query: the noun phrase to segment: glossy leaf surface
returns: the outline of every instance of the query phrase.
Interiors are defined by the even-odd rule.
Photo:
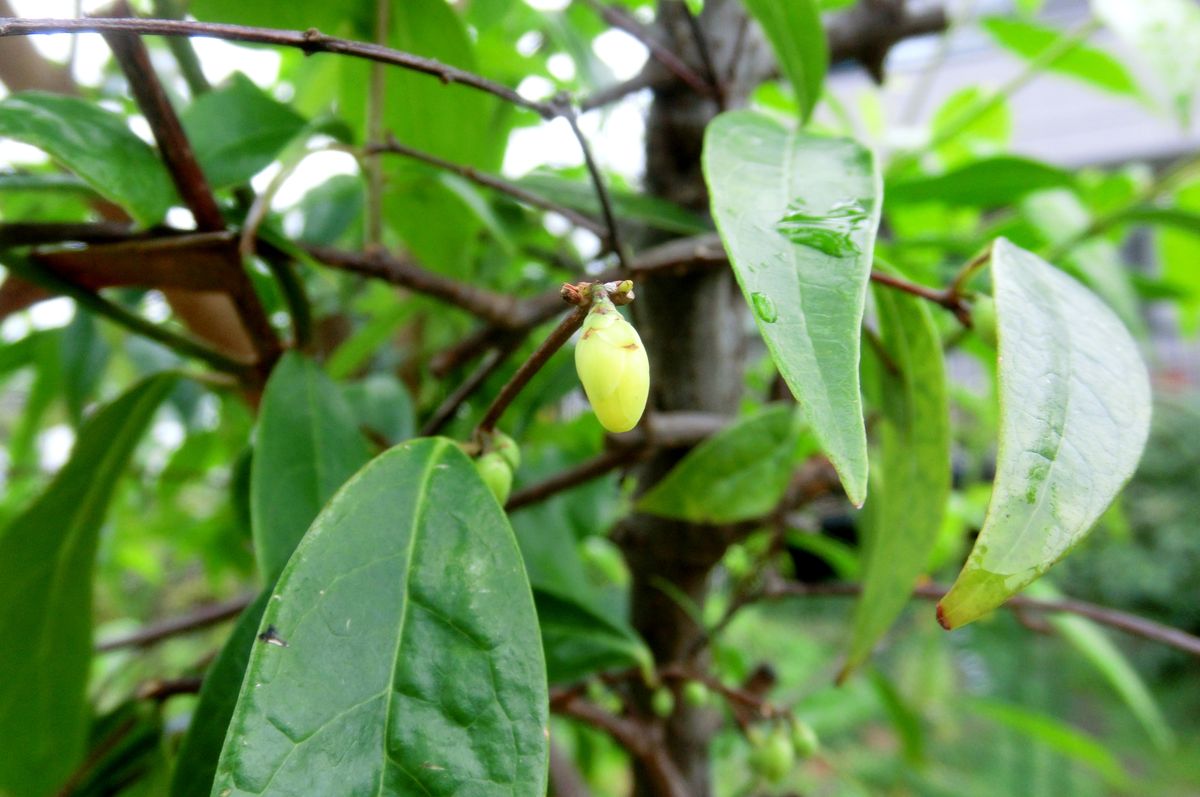
[[[993,246],[992,268],[999,343],[1000,438],[993,492],[986,520],[964,568],[938,607],[939,620],[947,629],[961,626],[992,610],[1055,563],[1085,536],[1136,468],[1149,431],[1150,391],[1146,368],[1129,333],[1107,306],[1073,279],[1005,239],[998,239]]]
[[[777,367],[803,408],[817,440],[834,465],[851,500],[860,505],[866,496],[867,450],[859,382],[860,330],[880,208],[880,180],[872,154],[855,141],[800,134],[761,114],[737,110],[721,115],[708,126],[702,158],[714,216],[740,285]]]

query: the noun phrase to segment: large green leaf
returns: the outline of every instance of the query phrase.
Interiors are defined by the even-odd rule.
[[[801,413],[786,405],[776,405],[735,423],[702,443],[690,452],[638,501],[638,509],[652,514],[700,523],[726,523],[763,517],[776,508],[790,481],[795,464],[812,451],[811,439],[806,433]]]
[[[605,616],[575,597],[566,596],[544,588],[533,589],[545,654],[548,680],[553,684],[577,681],[601,670],[637,666],[653,669],[653,658],[645,643],[628,627]]]
[[[807,120],[820,97],[829,59],[827,37],[821,21],[819,4],[814,0],[745,0],[745,5],[761,25],[772,45],[784,73],[793,87],[802,119]]]
[[[265,583],[272,583],[324,503],[369,457],[369,452],[343,394],[315,363],[292,351],[280,360],[268,381],[262,401],[251,473],[251,518],[256,552]]]
[[[800,134],[761,114],[739,110],[718,116],[708,127],[702,160],[711,195],[712,211],[742,291],[753,310],[756,323],[784,379],[803,407],[816,437],[839,474],[848,496],[857,505],[866,500],[867,448],[859,384],[860,329],[881,203],[880,179],[872,154],[853,140]]]
[[[1188,124],[1196,91],[1200,84],[1200,9],[1193,0],[1141,0],[1135,3],[1128,0],[1090,0],[1096,14],[1121,37],[1137,50],[1165,87],[1175,113],[1184,125]]]
[[[227,86],[201,96],[183,111],[181,119],[199,162],[213,189],[244,183],[271,163],[283,148],[305,128],[305,120],[288,106],[274,100],[241,73],[235,73]]]
[[[343,487],[316,520],[282,574],[266,609],[219,765],[212,796],[313,794],[440,795],[493,794],[538,795],[546,789],[547,719],[546,677],[533,601],[514,536],[501,509],[457,444],[445,439],[424,439],[397,446],[374,460]]]
[[[1000,434],[993,494],[985,522],[968,560],[952,588],[938,605],[938,618],[947,629],[963,625],[994,609],[1056,562],[1084,537],[1136,468],[1149,431],[1150,391],[1147,371],[1127,330],[1104,304],[1079,283],[1028,252],[1001,238],[993,244],[992,265],[998,333],[998,369],[1000,404]]]
[[[1046,67],[1048,71],[1072,77],[1109,92],[1137,98],[1141,96],[1137,83],[1122,63],[1103,49],[1081,42],[1055,59]],[[983,21],[982,26],[996,43],[1024,59],[1032,61],[1059,44],[1068,34],[1030,21],[1005,17],[993,17]]]
[[[82,99],[38,92],[22,92],[0,100],[0,138],[12,138],[39,148],[85,181],[101,195],[124,207],[140,224],[149,225],[159,222],[174,201],[176,195],[167,171],[152,148],[135,135],[120,116]]]
[[[1031,192],[1049,188],[1074,185],[1074,177],[1069,172],[1038,161],[1014,156],[998,156],[973,162],[940,175],[918,177],[887,185],[887,202],[889,206],[902,203],[937,202],[948,205],[976,207],[993,207],[1012,203]]]
[[[266,589],[243,611],[232,632],[206,674],[191,721],[176,758],[170,789],[170,797],[207,797],[210,793],[223,743],[234,711],[246,668],[270,592]]]
[[[880,338],[895,372],[884,366],[876,369],[880,391],[879,445],[882,453],[878,483],[873,488],[868,539],[863,558],[863,593],[857,604],[848,658],[843,671],[847,673],[867,659],[873,648],[902,611],[937,542],[950,489],[950,437],[948,400],[941,341],[927,307],[921,299],[879,286],[874,291]]]
[[[165,374],[149,378],[97,412],[81,429],[70,459],[40,497],[10,522],[0,535],[0,624],[0,730],[6,749],[0,757],[0,795],[40,797],[55,790],[82,756],[89,721],[85,693],[92,643],[92,571],[99,531],[116,483],[153,414],[176,381],[175,375]]]

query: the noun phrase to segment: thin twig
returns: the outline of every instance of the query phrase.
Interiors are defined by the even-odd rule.
[[[936,289],[908,281],[874,269],[869,276],[871,280],[880,284],[930,301],[952,312],[963,326],[971,327],[970,309],[959,294],[952,289]]]
[[[580,128],[574,108],[570,108],[562,114],[566,119],[579,145],[598,200],[601,206],[603,217],[608,230],[608,241],[615,253],[622,269],[629,270],[626,254],[622,245],[610,195],[586,137]]]
[[[726,100],[724,88],[718,76],[708,39],[696,15],[692,13],[691,8],[686,2],[683,7],[683,13],[695,42],[708,84],[717,103],[718,109],[722,111],[726,110]]]
[[[652,57],[666,69],[702,96],[714,96],[714,88],[689,65],[681,58],[656,38],[648,29],[622,9],[609,5],[598,0],[587,0],[587,4],[593,8],[608,24],[623,31],[644,45]]]
[[[473,167],[461,165],[403,144],[390,135],[385,142],[368,144],[361,149],[364,155],[373,155],[379,153],[399,154],[443,169],[480,185],[502,192],[525,204],[561,215],[572,223],[603,238],[607,236],[607,226],[573,209],[549,200],[516,184],[491,174],[481,172]]]
[[[513,493],[505,505],[505,509],[510,512],[546,499],[554,495],[602,476],[636,459],[645,451],[645,447],[622,447],[611,449],[581,463]]]
[[[644,70],[633,78],[598,90],[578,101],[581,113],[591,111],[619,101],[627,96],[649,88],[655,88],[660,85],[655,76]]]
[[[420,436],[432,436],[438,434],[441,430],[454,416],[462,405],[505,361],[516,349],[524,338],[524,334],[516,333],[499,342],[476,368],[435,410],[420,432]]]
[[[168,638],[209,627],[237,616],[255,599],[256,593],[251,593],[223,602],[203,606],[185,615],[150,624],[129,634],[98,642],[95,647],[96,652],[106,652],[129,647],[146,647]]]
[[[554,353],[564,345],[582,324],[589,310],[587,306],[580,306],[573,309],[519,368],[494,399],[477,426],[476,433],[487,433],[493,430],[506,409],[537,372],[541,369]]]

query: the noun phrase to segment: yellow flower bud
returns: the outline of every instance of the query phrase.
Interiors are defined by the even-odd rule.
[[[581,338],[575,352],[577,371],[589,401],[601,424],[612,433],[626,432],[636,426],[646,406],[649,387],[649,366],[645,349],[635,329],[623,318],[609,299],[605,296],[596,301],[583,324]]]

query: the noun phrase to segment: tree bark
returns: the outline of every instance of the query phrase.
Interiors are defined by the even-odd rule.
[[[713,269],[678,277],[646,281],[633,308],[651,363],[651,403],[657,411],[699,411],[734,414],[742,388],[746,312],[731,272]],[[711,570],[732,540],[733,531],[634,514],[618,530],[617,537],[632,571],[631,620],[647,641],[660,666],[681,661],[700,631],[681,601],[697,606],[704,604]],[[719,109],[718,102],[680,84],[657,89],[648,117],[645,186],[647,192],[706,214],[708,201],[700,163],[704,129]],[[728,108],[743,104],[750,89],[772,64],[755,26],[747,25],[744,8],[734,0],[708,0],[697,23],[719,80],[727,82],[736,61],[734,79],[726,84],[723,97]],[[712,715],[678,701],[675,713],[665,721],[664,738],[670,756],[687,782],[690,796],[711,797],[709,746],[717,725]],[[685,6],[676,0],[667,0],[658,7],[658,33],[673,52],[680,54],[701,74],[707,74]],[[640,491],[659,481],[687,451],[669,448],[652,457],[637,472]],[[638,797],[661,797],[651,778],[637,769],[634,795]]]

